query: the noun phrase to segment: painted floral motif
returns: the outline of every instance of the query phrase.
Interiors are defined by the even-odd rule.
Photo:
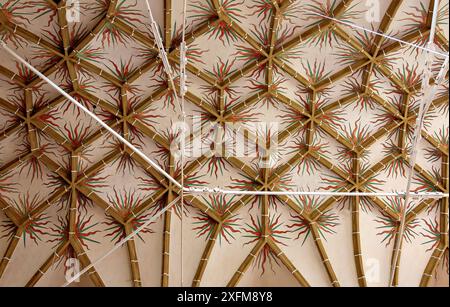
[[[211,26],[208,32],[209,34],[209,39],[220,40],[224,45],[228,45],[240,39],[239,37],[233,28],[232,25],[223,20],[219,20],[218,22],[213,22],[219,17],[214,4],[214,0],[199,1],[197,0],[190,4],[190,11],[193,22],[209,23]],[[240,0],[220,0],[221,11],[224,14],[234,22],[239,22],[243,16],[240,7],[245,1]]]
[[[268,245],[265,245],[262,250],[257,256],[254,265],[258,267],[262,271],[261,275],[265,274],[268,264],[273,272],[274,270],[274,265],[280,266],[278,257]],[[284,223],[280,222],[280,215],[278,216],[272,215],[269,220],[269,224],[267,226],[267,235],[271,238],[277,243],[282,245],[286,245],[283,241],[289,239],[287,230],[282,230]],[[264,226],[261,222],[261,220],[259,217],[256,219],[251,215],[251,224],[247,223],[244,229],[245,235],[242,236],[248,240],[244,245],[253,244],[262,238],[264,231]]]
[[[324,211],[320,216],[315,222],[317,226],[319,234],[321,238],[326,239],[326,235],[332,235],[337,232],[333,229],[339,225],[339,219],[338,215],[334,213],[332,209]],[[299,239],[303,237],[302,246],[306,241],[311,233],[311,225],[309,221],[300,215],[291,213],[290,216],[290,224],[286,226],[293,233],[297,235],[295,239]],[[310,196],[301,196],[294,199],[301,209],[304,210],[305,214],[309,214],[320,207],[321,203],[319,198]]]
[[[303,20],[309,23],[309,27],[314,27],[318,25],[322,22],[324,16],[335,18],[345,22],[352,22],[360,17],[363,12],[356,10],[357,3],[346,6],[345,10],[338,16],[335,16],[334,13],[340,1],[334,0],[328,0],[324,3],[324,1],[316,0],[312,0],[302,6],[303,11],[305,12]],[[330,28],[326,28],[324,31],[320,31],[314,36],[310,40],[311,43],[318,45],[321,47],[325,44],[327,44],[331,47],[333,43],[337,42],[337,36],[334,31]]]
[[[98,230],[98,223],[93,223],[92,221],[93,215],[77,215],[73,235],[71,232],[68,220],[58,215],[58,222],[51,226],[49,233],[50,238],[46,241],[53,244],[53,249],[55,249],[69,240],[72,234],[86,250],[89,250],[89,246],[99,244],[101,243],[94,238],[99,234],[100,230]],[[58,258],[54,259],[56,267],[63,266],[65,273],[70,269],[69,259],[77,259],[77,253],[72,245],[68,245],[63,254]]]
[[[74,235],[78,240],[82,246],[89,250],[88,243],[94,243],[99,244],[100,242],[92,238],[101,231],[94,229],[98,227],[98,223],[92,223],[93,216],[88,216],[84,215],[77,217],[77,221],[74,233]],[[70,232],[69,225],[67,219],[58,216],[58,224],[53,225],[50,229],[50,236],[54,238],[47,241],[55,244],[55,248],[59,244],[65,241],[69,240]]]
[[[0,192],[2,192],[2,196],[5,193],[9,192],[13,192],[17,190],[16,189],[13,182],[11,182],[12,175],[9,173],[0,173]]]
[[[32,196],[28,193],[20,196],[17,200],[15,199],[12,200],[13,206],[20,214],[20,215],[25,217],[28,216],[29,218],[24,222],[23,229],[21,236],[23,241],[23,245],[26,247],[29,241],[31,241],[35,244],[38,244],[44,241],[44,237],[48,235],[49,217],[46,213],[39,214],[36,216],[30,216],[35,209],[40,205],[42,200],[36,195]],[[1,227],[5,228],[7,233],[3,236],[9,236],[10,239],[16,231],[17,227],[13,224],[9,222],[4,222]]]
[[[439,148],[431,147],[433,148],[428,148],[424,151],[426,151],[425,157],[428,161],[433,162],[437,162],[444,158],[444,152],[448,152],[449,146],[449,128],[447,127],[443,127],[438,131],[434,133],[433,137],[437,144],[439,144]]]
[[[326,157],[330,153],[327,149],[329,144],[323,143],[315,136],[312,144],[308,145],[304,137],[300,140],[295,140],[293,145],[289,146],[290,151],[289,154],[298,153],[304,153],[304,156],[297,163],[297,174],[305,174],[312,175],[321,168],[321,164],[310,154],[306,154],[307,151],[313,152],[318,155],[322,157]]]
[[[130,36],[120,27],[114,22],[115,18],[119,19],[132,27],[136,23],[142,26],[146,25],[143,20],[147,17],[137,8],[137,0],[135,1],[118,1],[118,3],[111,19],[107,19],[103,27],[102,35],[102,39],[101,39],[103,47],[108,47],[126,44],[130,39]],[[88,7],[89,11],[96,15],[94,19],[102,18],[108,10],[110,4],[110,0],[94,0]]]
[[[219,243],[222,244],[223,240],[230,244],[232,240],[236,239],[236,235],[241,232],[240,228],[241,220],[236,214],[231,214],[228,218],[221,223],[220,230],[218,236]],[[228,210],[232,207],[233,203],[234,197],[227,199],[227,197],[223,195],[214,195],[207,198],[203,197],[202,198],[207,205],[222,217],[229,214]],[[198,237],[205,237],[205,239],[211,238],[213,228],[217,223],[210,218],[207,214],[201,212],[199,216],[194,218],[193,226],[196,226],[192,229],[196,232]]]
[[[422,28],[426,26],[428,21],[428,4],[422,1],[417,5],[410,5],[409,8],[408,16],[400,20],[404,23],[406,27],[405,34],[414,33],[418,29]],[[437,22],[437,27],[441,28],[448,25],[449,6],[448,2],[444,2],[439,8]],[[428,39],[424,37],[419,37],[415,43],[424,45],[428,43]]]
[[[124,220],[128,222],[131,227],[131,231],[135,231],[144,225],[151,218],[151,214],[149,213],[136,214],[135,210],[142,204],[143,198],[135,191],[127,191],[119,192],[115,189],[113,194],[108,196],[108,200]],[[107,221],[103,222],[105,226],[104,232],[106,233],[105,236],[110,238],[110,240],[116,244],[127,236],[124,225],[119,222],[111,216],[107,216]],[[155,223],[151,223],[140,231],[136,236],[143,241],[144,241],[142,234],[154,233],[150,226]]]
[[[376,228],[380,230],[377,235],[382,237],[381,243],[385,243],[386,247],[387,246],[391,245],[394,241],[399,230],[400,226],[400,221],[391,217],[385,213],[380,211],[381,216],[379,216],[375,221],[380,225]],[[419,233],[418,232],[419,222],[417,219],[413,219],[406,222],[404,231],[403,238],[406,242],[411,243],[413,239],[417,237]],[[412,210],[411,205],[405,206],[404,201],[399,198],[388,198],[388,202],[387,205],[393,212],[399,216],[403,216],[405,209],[408,213]]]

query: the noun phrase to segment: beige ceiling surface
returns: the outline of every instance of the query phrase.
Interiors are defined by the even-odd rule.
[[[188,65],[187,122],[194,136],[200,136],[201,145],[188,143],[189,154],[183,167],[171,150],[172,125],[182,119],[175,97],[178,88],[171,88],[158,56],[144,0],[80,0],[80,20],[67,19],[66,1],[47,0],[23,1],[0,0],[0,36],[9,46],[159,164],[178,181],[184,168],[186,186],[252,190],[388,191],[405,191],[413,126],[418,112],[425,58],[423,50],[318,16],[323,15],[383,33],[422,47],[427,44],[434,1],[268,0],[189,0],[187,21]],[[448,284],[448,200],[415,199],[407,205],[400,198],[259,197],[185,194],[185,213],[178,203],[106,259],[95,266],[74,286],[180,286],[182,277],[184,286],[387,286],[392,265],[397,266],[395,285],[410,286]],[[107,133],[97,123],[0,48],[0,286],[61,286],[72,267],[70,259],[78,259],[81,268],[93,263],[176,198],[180,192],[158,172]],[[413,184],[414,192],[448,192],[448,76],[430,108],[422,134]],[[178,69],[182,19],[182,0],[150,0],[172,67]],[[448,53],[448,1],[440,1],[436,51]],[[399,264],[391,263],[400,216],[407,209],[407,220]],[[232,144],[235,131],[228,124],[233,124],[250,143],[243,156],[220,144]],[[433,75],[438,73],[444,57],[434,56]],[[266,150],[272,140],[278,140],[277,150]],[[270,167],[262,167],[261,161],[270,158]],[[195,156],[193,148],[201,147],[204,152]],[[212,126],[223,127],[225,133],[221,135]],[[264,128],[257,123],[271,123]]]

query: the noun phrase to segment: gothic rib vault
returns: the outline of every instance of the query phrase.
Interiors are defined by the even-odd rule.
[[[190,0],[188,6],[188,65],[189,89],[186,106],[189,119],[200,118],[201,125],[235,123],[252,143],[259,137],[265,148],[276,135],[280,153],[270,157],[274,166],[261,169],[258,158],[208,155],[189,157],[185,167],[185,183],[190,186],[219,186],[230,189],[257,190],[404,191],[409,147],[418,107],[425,52],[315,15],[322,14],[378,31],[424,47],[430,30],[434,1],[377,1],[380,16],[368,15],[366,1],[336,0]],[[181,209],[176,206],[73,285],[105,286],[179,286],[183,269],[185,285],[200,286],[275,285],[294,286],[387,286],[390,267],[396,265],[395,285],[427,286],[448,283],[448,200],[417,199],[407,206],[398,198],[253,197],[249,196],[187,195],[181,260]],[[178,196],[180,191],[140,158],[130,152],[46,84],[0,49],[0,234],[0,285],[39,286],[64,284],[69,258],[78,258],[82,267],[89,265]],[[178,181],[181,167],[169,150],[174,136],[169,127],[181,118],[173,96],[178,89],[170,88],[157,53],[143,0],[80,0],[80,22],[68,22],[66,0],[0,0],[0,33],[4,42],[163,166]],[[417,191],[448,192],[448,76],[432,105],[422,136],[413,189]],[[173,67],[178,67],[182,1],[154,0],[150,1]],[[435,43],[439,52],[448,52],[448,1],[440,1],[438,29]],[[402,211],[407,210],[407,223],[399,264],[390,261]],[[252,122],[275,122],[279,129],[270,128],[257,137]],[[206,128],[202,135],[205,149],[210,147],[215,131]],[[438,71],[443,58],[436,55],[433,73]],[[226,143],[233,134],[227,130]]]

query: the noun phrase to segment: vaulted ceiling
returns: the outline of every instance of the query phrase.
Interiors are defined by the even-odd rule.
[[[182,167],[186,186],[269,191],[291,190],[352,191],[405,191],[413,131],[421,96],[421,83],[426,55],[424,50],[319,16],[324,15],[424,47],[428,41],[434,0],[380,1],[323,0],[189,0],[187,21],[188,67],[187,119],[193,136],[201,136],[204,153],[188,155],[183,166],[170,149],[175,136],[170,127],[182,118],[175,96],[179,89],[171,87],[159,58],[144,0],[81,0],[79,17],[63,0],[0,0],[0,37],[11,48],[158,163],[180,182]],[[350,197],[235,196],[230,195],[185,195],[185,211],[178,203],[106,259],[92,267],[75,286],[180,286],[182,277],[184,286],[387,286],[391,266],[396,266],[395,285],[428,286],[448,283],[448,200],[416,199],[406,205],[401,198]],[[73,259],[78,259],[81,268],[90,265],[179,196],[180,191],[150,165],[116,140],[92,119],[0,48],[0,286],[62,286]],[[448,76],[427,114],[412,186],[415,191],[448,193]],[[171,63],[178,70],[183,7],[181,0],[150,0],[152,9]],[[437,53],[448,53],[448,1],[440,1],[435,45]],[[248,141],[248,147],[242,157],[219,143],[231,144],[234,131],[225,124],[233,124]],[[407,209],[406,227],[399,263],[391,263],[400,218]],[[270,152],[270,167],[262,167],[260,152]],[[433,74],[438,73],[444,57],[434,55]],[[277,151],[267,150],[273,139],[278,141]],[[226,130],[218,139],[216,126]],[[256,123],[272,123],[263,129]]]

